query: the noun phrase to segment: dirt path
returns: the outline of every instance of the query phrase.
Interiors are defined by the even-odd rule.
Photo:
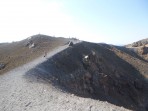
[[[118,107],[106,102],[102,102],[97,100],[93,100],[88,98],[83,98],[75,96],[75,95],[62,92],[51,85],[46,83],[45,81],[39,82],[36,80],[37,82],[30,81],[26,80],[23,76],[28,70],[33,68],[37,65],[47,60],[48,59],[45,59],[50,57],[59,52],[67,48],[69,46],[62,46],[48,53],[46,58],[44,58],[43,56],[33,61],[15,69],[11,71],[6,74],[0,75],[0,111],[128,111],[122,107]]]

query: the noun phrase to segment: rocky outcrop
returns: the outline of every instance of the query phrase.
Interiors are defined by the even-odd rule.
[[[148,39],[145,39],[138,41],[131,44],[132,47],[136,47],[143,46],[148,44]]]
[[[25,42],[25,47],[29,47],[32,43],[33,45],[33,40],[32,42],[31,38],[32,37],[28,38],[26,44]]]
[[[132,45],[132,47],[135,47],[142,46],[142,43],[140,42],[134,42]]]
[[[25,45],[25,47],[29,47],[29,49],[36,47],[35,46],[35,44],[31,39],[30,37]]]
[[[36,47],[35,46],[35,44],[33,43],[29,45],[29,49],[32,48]]]
[[[144,39],[133,43],[125,46],[129,51],[129,52],[134,54],[134,55],[138,57],[138,56],[142,59],[146,61],[148,61],[148,38],[146,39]]]
[[[143,46],[139,48],[138,52],[143,55],[148,54],[148,47],[144,46]]]

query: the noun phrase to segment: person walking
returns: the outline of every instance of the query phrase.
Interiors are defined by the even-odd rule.
[[[44,52],[44,57],[48,56],[47,55],[47,52],[45,50]]]

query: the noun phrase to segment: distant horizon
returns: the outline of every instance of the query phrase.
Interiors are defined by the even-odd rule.
[[[5,0],[0,2],[0,43],[18,41],[22,40],[32,35],[40,33],[51,36],[68,38],[69,37],[75,37],[82,40],[91,42],[100,43],[115,44],[113,45],[120,44],[128,44],[144,39],[148,37],[148,7],[147,9],[148,1],[146,0],[121,0],[123,1],[115,0],[96,0],[92,1],[88,0],[80,0],[82,1],[76,0],[36,0]]]
[[[18,42],[24,40],[33,36],[39,35],[43,35],[51,37],[60,38],[60,37],[65,38],[67,37],[59,36],[50,35],[39,33],[38,34],[34,34],[27,37],[23,39],[14,41],[6,42],[0,42],[0,44],[7,43],[11,43]],[[134,41],[130,43],[126,44],[112,44],[110,45],[114,45],[121,46],[131,44],[138,41],[142,40],[144,39],[139,39],[141,40]],[[82,41],[90,42],[92,41],[83,40],[76,37],[70,36],[66,38],[75,38]],[[109,44],[111,43],[101,42],[91,42],[94,43],[102,43]],[[143,38],[146,39],[148,38]]]

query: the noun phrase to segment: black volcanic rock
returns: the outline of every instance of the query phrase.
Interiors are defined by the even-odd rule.
[[[49,80],[55,85],[69,92],[83,97],[87,97],[104,101],[107,101],[113,104],[126,107],[127,108],[139,111],[146,111],[146,106],[148,95],[148,86],[146,78],[142,74],[142,73],[132,65],[136,63],[135,60],[123,52],[117,49],[116,47],[105,44],[95,44],[86,42],[82,42],[75,45],[61,52],[54,56],[50,59],[36,67],[36,69],[42,68],[43,72],[35,74],[35,76],[39,76],[45,80]],[[147,68],[146,65],[143,65],[143,71],[147,72]],[[132,60],[134,61],[132,64],[126,61]],[[119,54],[123,55],[120,58]],[[136,60],[140,62],[137,58]],[[28,74],[30,74],[30,70]]]
[[[0,63],[0,70],[1,70],[5,68],[5,64],[4,63]]]

